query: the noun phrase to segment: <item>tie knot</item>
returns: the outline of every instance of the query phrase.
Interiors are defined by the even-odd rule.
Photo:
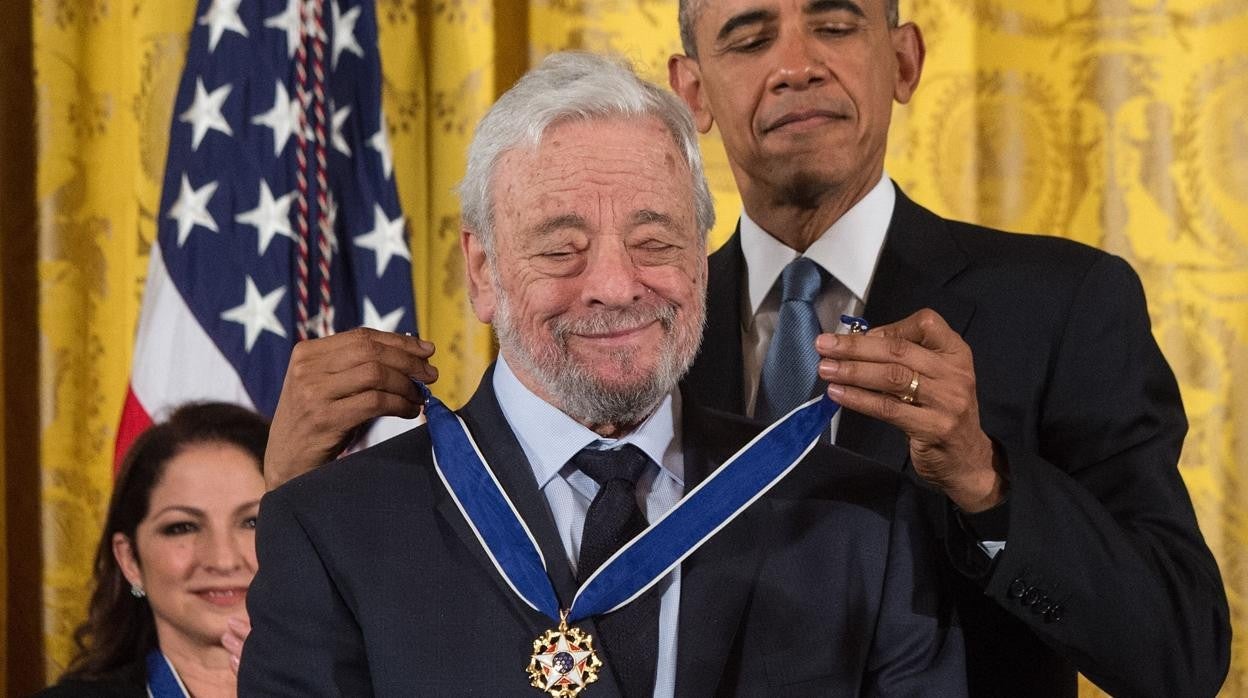
[[[811,259],[804,257],[799,257],[791,262],[784,268],[781,279],[782,285],[782,302],[786,303],[793,300],[812,303],[816,300],[823,284],[823,273],[820,267]]]
[[[612,480],[623,480],[634,486],[650,462],[649,457],[639,448],[631,444],[626,444],[617,449],[601,450],[588,447],[583,449],[573,457],[572,462],[581,471],[597,482],[601,486]]]

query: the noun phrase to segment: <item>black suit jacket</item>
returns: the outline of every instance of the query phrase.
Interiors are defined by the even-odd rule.
[[[983,430],[1002,448],[1009,468],[1008,543],[992,564],[976,546],[945,499],[930,491],[923,506],[946,546],[945,567],[957,594],[973,696],[1076,696],[1076,669],[1113,695],[1206,696],[1215,694],[1229,669],[1230,623],[1219,570],[1199,531],[1189,497],[1176,467],[1187,426],[1176,382],[1152,336],[1142,286],[1123,260],[1081,244],[1050,237],[1010,234],[943,219],[910,201],[900,191],[864,314],[873,326],[894,322],[926,307],[936,310],[972,347]],[[739,235],[710,257],[708,323],[703,346],[687,381],[700,401],[727,410],[743,412],[741,299],[745,273]],[[840,424],[836,443],[908,473],[908,443],[900,430],[848,411]]]
[[[501,695],[536,696],[525,671],[535,638],[555,623],[521,603],[494,569],[431,465],[429,433],[422,427],[296,479],[263,498],[257,540],[260,567],[247,598],[253,628],[242,657],[239,695]],[[676,691],[679,696],[744,695],[965,695],[961,635],[949,622],[947,598],[937,592],[934,542],[914,512],[914,490],[902,477],[876,463],[831,446],[817,448],[775,488],[682,564]],[[561,603],[566,607],[574,592],[572,575],[551,515],[522,452],[500,411],[487,374],[481,388],[461,413],[497,476],[541,546]],[[687,487],[693,487],[751,437],[752,427],[745,421],[704,411],[685,400],[683,437]],[[618,696],[608,649],[603,673],[586,696]],[[579,625],[594,635],[593,621]]]

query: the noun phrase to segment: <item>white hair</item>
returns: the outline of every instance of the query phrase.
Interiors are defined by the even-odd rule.
[[[557,124],[617,117],[651,117],[659,119],[667,128],[690,169],[697,225],[704,237],[714,223],[713,201],[705,179],[694,123],[686,105],[673,94],[639,77],[630,65],[621,60],[579,52],[561,52],[550,55],[499,98],[477,126],[469,149],[466,173],[458,187],[463,225],[478,236],[487,252],[492,256],[494,213],[491,184],[496,166],[504,153],[517,148],[537,148],[548,129]]]

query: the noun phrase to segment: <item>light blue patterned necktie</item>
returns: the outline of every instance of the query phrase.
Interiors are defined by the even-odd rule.
[[[763,364],[754,414],[757,419],[771,423],[815,395],[818,381],[818,354],[815,347],[815,340],[822,330],[814,306],[823,284],[824,273],[818,265],[809,258],[799,257],[787,265],[781,275],[782,300],[776,327]]]

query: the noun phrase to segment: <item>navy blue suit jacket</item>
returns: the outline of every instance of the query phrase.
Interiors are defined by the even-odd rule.
[[[966,641],[971,694],[985,696],[1076,696],[1078,670],[1114,696],[1212,696],[1229,670],[1230,629],[1227,602],[1217,566],[1200,533],[1177,463],[1187,425],[1176,381],[1153,338],[1141,283],[1124,260],[1066,239],[1005,233],[941,218],[899,193],[864,315],[875,326],[895,322],[925,307],[935,309],[972,348],[982,426],[1001,448],[1009,467],[1008,544],[991,565],[941,496],[928,491],[923,508],[945,545],[944,569],[958,596],[958,610]],[[745,271],[738,235],[710,257],[707,327],[702,349],[686,382],[703,404],[743,412],[741,302]],[[837,444],[910,474],[905,434],[884,423],[847,411],[839,427]]]
[[[422,427],[289,482],[263,498],[257,536],[259,568],[247,600],[253,629],[242,656],[239,695],[429,695],[536,696],[525,672],[535,637],[555,624],[520,602],[488,560],[431,464],[429,433]],[[924,529],[913,487],[892,470],[833,446],[819,446],[778,485],[683,563],[678,637],[677,695],[686,696],[964,695],[962,641],[939,583],[933,537]],[[574,593],[573,578],[552,519],[522,451],[500,411],[488,375],[462,414],[497,476],[541,546],[555,589],[565,607]],[[683,437],[687,488],[692,488],[757,431],[746,421],[704,410],[685,399]],[[602,678],[585,695],[618,697],[608,646]],[[580,626],[595,634],[593,621]]]

